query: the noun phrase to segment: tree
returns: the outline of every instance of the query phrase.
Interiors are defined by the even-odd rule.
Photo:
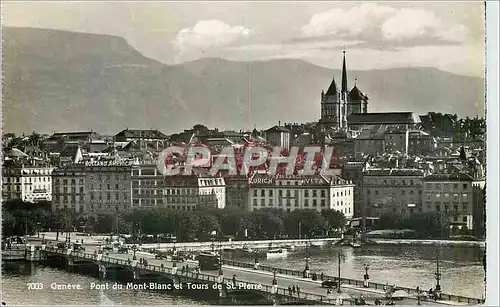
[[[216,233],[220,233],[220,225],[218,220],[215,215],[212,212],[208,211],[202,211],[195,213],[198,215],[200,222],[200,227],[199,227],[197,235],[198,239],[204,241],[209,239],[212,232],[216,230]]]
[[[401,229],[402,224],[402,220],[401,216],[393,213],[383,213],[377,221],[375,225],[376,230],[377,229]]]
[[[325,209],[327,210],[322,210],[321,214],[325,218],[326,226],[325,224],[325,229],[330,232],[334,231],[334,230],[346,228],[345,227],[347,223],[347,220],[342,212],[336,210],[330,209]]]

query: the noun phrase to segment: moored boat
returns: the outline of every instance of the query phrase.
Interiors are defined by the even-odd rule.
[[[283,258],[287,257],[288,253],[287,249],[279,248],[281,249],[272,249],[268,250],[266,255],[268,260],[269,259]]]

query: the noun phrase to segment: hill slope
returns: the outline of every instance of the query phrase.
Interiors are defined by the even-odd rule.
[[[124,128],[156,128],[167,133],[189,128],[198,123],[213,127],[240,129],[252,128],[254,124],[263,128],[282,122],[300,122],[318,120],[320,110],[319,98],[321,90],[327,88],[334,74],[339,85],[341,73],[298,60],[277,60],[257,62],[238,62],[209,58],[172,66],[144,57],[120,37],[31,28],[4,28],[4,95],[3,108],[4,131],[21,132],[39,131],[44,132],[94,129],[103,133],[115,133]],[[350,79],[358,78],[358,87],[369,94],[370,100],[369,111],[412,111],[423,113],[430,111],[455,113],[472,116],[484,113],[484,84],[481,78],[460,76],[429,68],[406,68],[399,69],[347,72]]]

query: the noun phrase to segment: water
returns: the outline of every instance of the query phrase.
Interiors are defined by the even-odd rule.
[[[322,272],[327,275],[338,276],[338,252],[342,251],[344,258],[341,264],[341,277],[362,280],[365,273],[364,265],[368,264],[369,268],[370,282],[388,283],[413,288],[419,287],[426,290],[435,287],[436,255],[436,248],[432,246],[408,246],[379,245],[377,246],[365,246],[355,249],[348,247],[324,247],[323,249],[315,248],[310,249],[311,258],[309,262],[311,271]],[[440,269],[442,276],[440,283],[444,293],[480,298],[484,297],[484,271],[482,263],[483,250],[478,247],[441,247],[439,251]],[[259,260],[262,264],[289,269],[303,270],[305,266],[305,251],[300,251],[289,255],[286,261],[277,259],[269,260]]]
[[[68,273],[62,270],[41,266],[30,263],[11,262],[4,265],[2,292],[4,301],[9,305],[127,305],[202,305],[205,303],[184,297],[176,296],[171,296],[167,294],[145,291],[123,290],[90,290],[90,284],[103,282],[98,279]],[[84,290],[56,290],[50,289],[50,283],[81,285]],[[43,283],[43,290],[28,290],[28,283]]]
[[[24,262],[5,262],[3,273],[3,301],[10,305],[39,305],[43,304],[48,305],[89,305],[199,305],[208,304],[188,298],[153,292],[128,290],[90,290],[90,282],[99,283],[100,280],[80,275],[70,274],[65,271]],[[366,246],[356,249],[348,247],[326,247],[322,249],[310,249],[310,270],[336,276],[338,267],[337,253],[341,250],[345,257],[341,267],[341,276],[361,280],[364,273],[364,264],[369,264],[370,281],[382,283],[386,282],[407,287],[420,287],[425,290],[435,286],[434,274],[436,267],[435,248],[430,246]],[[484,273],[482,265],[482,249],[473,247],[448,247],[440,249],[440,265],[442,276],[441,284],[443,292],[471,297],[482,298],[484,291]],[[290,253],[286,260],[259,260],[263,264],[277,267],[302,270],[305,265],[305,250]],[[84,290],[50,290],[50,283],[81,285]],[[28,290],[27,283],[42,283],[44,287],[40,290]],[[250,262],[254,260],[248,258],[244,261]]]

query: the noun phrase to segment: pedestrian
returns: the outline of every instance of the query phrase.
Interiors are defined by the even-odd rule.
[[[297,295],[299,298],[300,294],[300,289],[298,285],[296,287]]]
[[[288,286],[288,291],[290,296],[292,296],[292,290],[291,286]]]
[[[233,279],[232,277],[233,285],[236,285],[236,276],[237,275],[233,274]]]
[[[293,295],[295,295],[296,289],[295,285],[292,286],[292,291]]]
[[[189,267],[187,263],[186,266],[186,272],[189,272]]]
[[[322,282],[324,279],[324,273],[322,272],[320,276]]]

